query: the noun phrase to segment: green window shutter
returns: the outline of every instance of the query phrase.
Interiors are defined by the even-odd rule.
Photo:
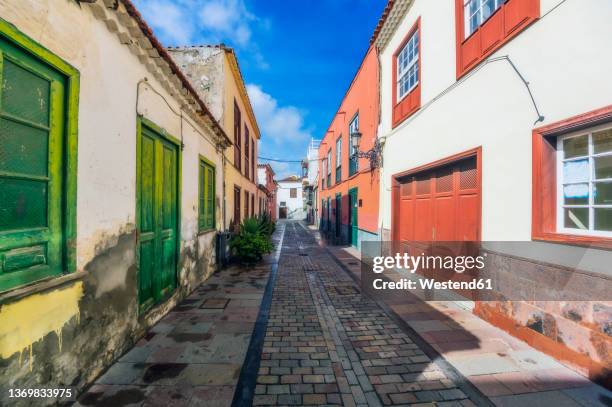
[[[215,229],[215,224],[214,206],[215,202],[215,175],[214,167],[202,159],[200,160],[199,177],[199,230],[210,229]]]
[[[65,103],[66,78],[58,72],[21,48],[17,47],[0,35],[0,148],[0,291],[24,285],[45,277],[62,274],[65,265],[63,250],[64,234],[63,226],[64,150],[64,130],[67,117]]]
[[[204,163],[200,161],[199,168],[199,202],[198,225],[200,230],[205,228],[205,170]]]
[[[215,183],[214,170],[211,166],[207,166],[207,209],[207,227],[212,229],[215,227],[214,210],[214,200],[215,194],[214,189]]]

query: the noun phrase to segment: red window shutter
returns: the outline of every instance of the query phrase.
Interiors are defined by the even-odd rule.
[[[540,16],[540,0],[508,0],[474,32],[468,38],[464,38],[465,34],[464,7],[464,0],[455,0],[456,14],[457,70],[457,77],[462,76],[513,37],[519,33]]]

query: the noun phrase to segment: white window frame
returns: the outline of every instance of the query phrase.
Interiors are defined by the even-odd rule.
[[[418,26],[397,55],[395,68],[397,73],[397,80],[396,84],[397,94],[397,103],[405,97],[413,90],[417,87],[420,81],[420,72],[418,64],[420,56],[420,49],[419,44],[420,42]],[[410,78],[414,73],[415,81],[403,94],[401,90],[402,81],[406,78],[406,80],[410,80]],[[402,69],[402,65],[405,59],[410,57],[410,50],[414,51],[413,54]]]
[[[466,39],[470,36],[487,21],[489,17],[495,13],[507,0],[465,0],[464,5],[464,34]],[[470,24],[472,17],[476,17],[477,21],[477,25],[472,28]],[[471,5],[475,3],[475,8],[473,12],[470,11]],[[489,10],[487,8],[488,4],[492,4],[493,9]]]
[[[349,124],[349,166],[352,159],[356,162],[355,169],[358,170],[358,166],[359,160],[354,156],[358,150],[353,146],[352,140],[353,134],[354,133],[359,131],[359,112],[357,112]]]
[[[584,130],[571,133],[557,138],[556,168],[557,182],[556,216],[557,232],[576,235],[599,237],[612,237],[612,231],[600,231],[594,230],[595,220],[594,214],[596,208],[612,208],[612,204],[608,205],[594,203],[595,196],[594,191],[596,182],[612,182],[612,178],[602,179],[595,180],[595,175],[594,158],[599,157],[612,155],[612,151],[594,154],[593,138],[593,134],[600,131],[612,129],[610,123]],[[582,160],[588,157],[589,179],[583,182],[571,183],[564,183],[563,175],[563,162]],[[587,183],[588,181],[589,195],[588,204],[578,205],[571,204],[569,205],[564,205],[564,193],[563,189],[564,185],[578,184]],[[588,208],[589,212],[589,224],[586,230],[565,227],[564,222],[565,215],[564,208]],[[573,157],[568,159],[564,159],[563,154],[563,141],[567,139],[586,135],[588,138],[588,150],[586,156]]]
[[[327,175],[331,175],[332,170],[331,163],[331,150],[332,149],[328,150],[327,159]]]

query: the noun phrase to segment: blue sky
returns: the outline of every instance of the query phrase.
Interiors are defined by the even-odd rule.
[[[303,158],[310,138],[322,138],[341,100],[367,49],[371,35],[387,0],[308,0],[299,2],[292,0],[137,0],[135,3],[164,46],[215,44],[222,42],[235,49],[262,135],[260,146],[260,156],[289,160]],[[299,164],[272,163],[278,178],[301,171]]]

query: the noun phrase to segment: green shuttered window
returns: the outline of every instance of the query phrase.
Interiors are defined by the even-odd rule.
[[[199,230],[215,229],[215,167],[205,159],[200,159],[199,176]]]
[[[69,131],[77,121],[69,119],[68,111],[75,105],[78,73],[0,18],[0,292],[22,286],[44,278],[59,275],[74,268],[72,261],[73,248],[68,249],[67,244],[73,235],[74,202],[73,190],[67,191],[75,169],[69,162],[73,163],[76,158],[72,137],[77,137]]]

